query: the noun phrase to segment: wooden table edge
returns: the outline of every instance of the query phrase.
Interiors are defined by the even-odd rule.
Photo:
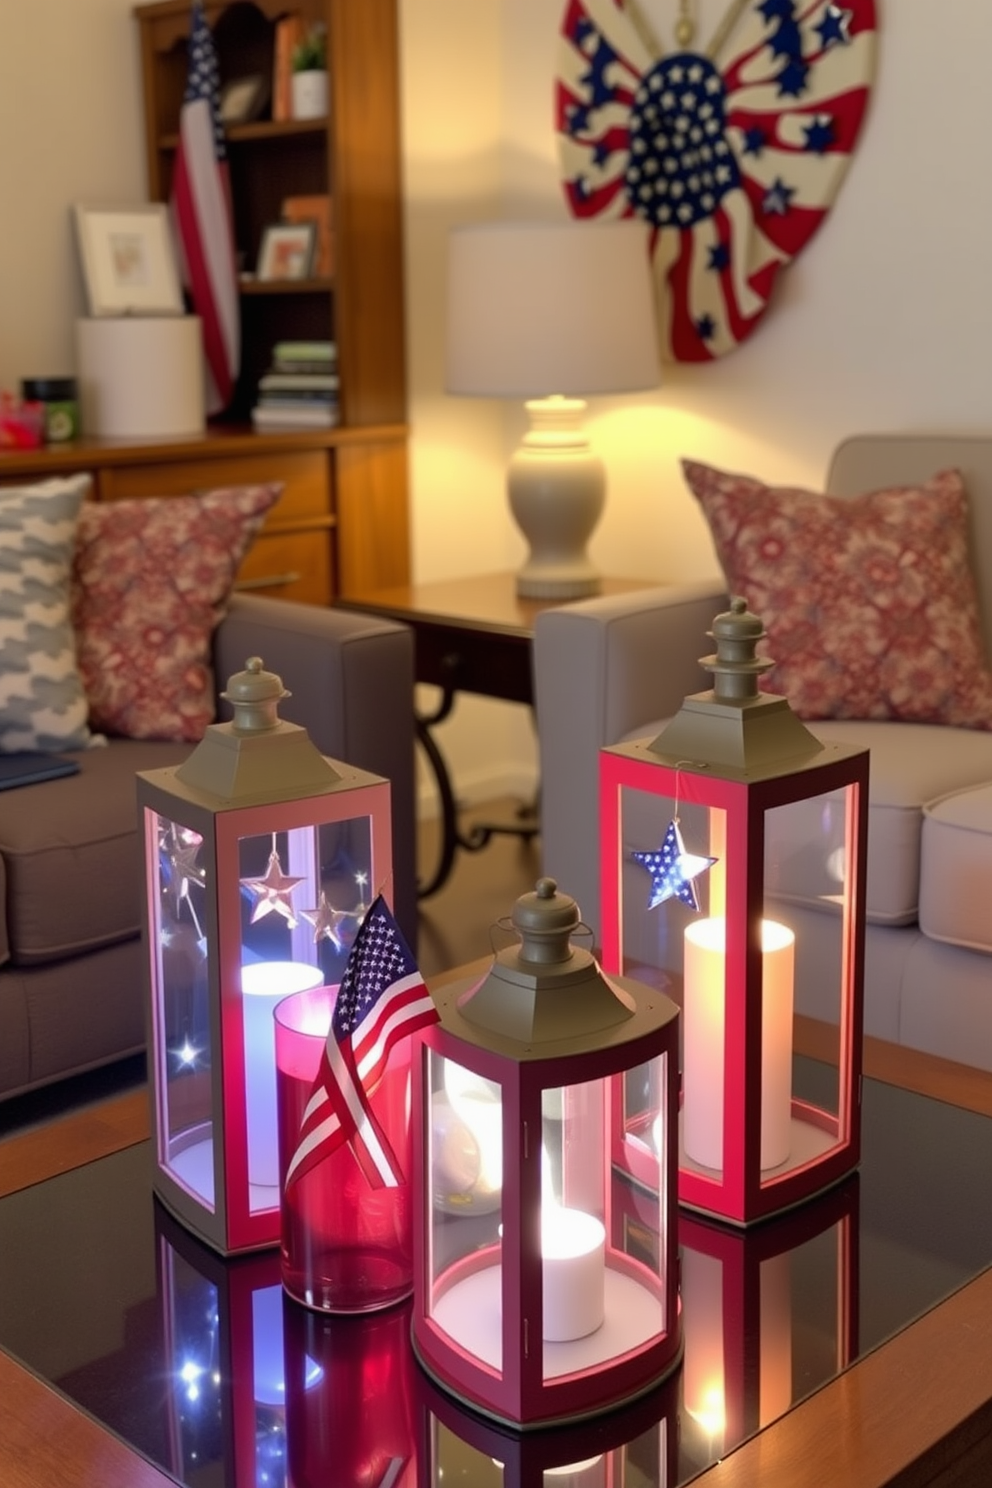
[[[992,1456],[992,1330],[982,1321],[992,1315],[992,1269],[967,1284],[694,1480],[703,1488],[903,1488],[968,1488]],[[13,1488],[158,1488],[174,1481],[0,1349],[0,1483]],[[23,1186],[29,1163],[39,1164],[29,1182],[37,1182],[145,1139],[149,1133],[147,1093],[137,1090],[0,1143],[0,1195]],[[865,1039],[865,1074],[992,1116],[992,1075],[874,1039]],[[431,980],[437,985],[481,974],[489,963],[483,959]],[[799,1039],[811,1053],[831,1036],[806,1019]]]

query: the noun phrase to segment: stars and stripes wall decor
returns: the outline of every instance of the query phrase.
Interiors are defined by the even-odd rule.
[[[704,362],[724,355],[752,335],[765,314],[779,274],[805,246],[831,209],[864,123],[874,72],[878,24],[874,0],[733,0],[713,36],[700,45],[675,41],[675,0],[670,0],[672,47],[649,23],[640,0],[568,0],[561,25],[555,106],[561,176],[570,211],[578,218],[641,216],[648,221],[663,356],[669,361]],[[682,0],[681,21],[684,26],[689,6]]]

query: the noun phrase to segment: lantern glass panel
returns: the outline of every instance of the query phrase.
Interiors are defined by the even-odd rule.
[[[239,879],[241,886],[241,959],[250,1213],[278,1205],[279,1177],[273,1009],[284,997],[318,986],[338,983],[367,903],[371,869],[371,821],[366,817],[240,837],[238,844]]]
[[[822,1157],[847,1137],[842,1130],[841,1047],[847,981],[850,976],[852,887],[848,880],[853,848],[855,786],[769,808],[763,815],[764,879],[750,903],[759,905],[762,1099],[760,1168],[763,1182]],[[730,1085],[725,1068],[728,977],[743,986],[747,936],[740,886],[727,883],[735,860],[744,862],[742,844],[728,846],[729,812],[625,786],[621,794],[622,866],[622,972],[658,986],[682,1007],[682,1084],[681,1166],[715,1174],[724,1172],[724,1097]],[[817,1008],[818,1061],[797,1066],[793,1056],[795,1015]],[[624,1111],[630,1133],[642,1130],[650,1095],[641,1071],[632,1071],[625,1082]],[[728,888],[738,907],[739,944],[727,946]],[[671,823],[679,833],[672,847]]]
[[[450,1058],[430,1050],[428,1067],[431,1110],[427,1163],[432,1193],[428,1313],[453,1340],[498,1374],[502,1369],[502,1352],[500,1279],[502,1262],[503,1093],[500,1085]]]
[[[212,867],[199,834],[159,813],[146,811],[146,826],[155,883],[149,906],[153,916],[151,952],[154,1024],[153,1055],[158,1065],[157,1085],[161,1106],[159,1133],[161,1165],[209,1209],[214,1209],[214,1169],[211,1068],[214,1056],[209,994],[211,948],[206,931],[207,905],[213,896]]]
[[[660,1157],[664,1147],[663,1116],[667,1074],[663,1055],[642,1066],[645,1080],[658,1099],[642,1131],[636,1184],[629,1168],[608,1162],[606,1144],[609,1140],[608,1113],[614,1097],[613,1076],[543,1091],[541,1219],[544,1373],[545,1380],[591,1368],[635,1348],[666,1327],[663,1277],[665,1198]]]

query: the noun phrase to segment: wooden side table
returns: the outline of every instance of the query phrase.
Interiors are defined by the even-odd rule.
[[[449,580],[354,592],[338,605],[405,623],[415,632],[416,680],[441,688],[440,704],[430,713],[417,715],[417,732],[438,785],[442,818],[442,846],[436,870],[419,891],[422,898],[432,895],[448,880],[458,850],[475,851],[486,845],[497,832],[532,837],[539,829],[535,810],[525,808],[518,822],[478,824],[466,835],[459,830],[456,803],[447,764],[431,730],[450,715],[458,692],[465,692],[533,707],[532,646],[536,615],[561,602],[517,598],[514,573],[501,572]],[[615,595],[653,586],[650,579],[604,578],[600,593]]]

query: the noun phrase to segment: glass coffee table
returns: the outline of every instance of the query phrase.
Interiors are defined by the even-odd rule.
[[[311,1488],[356,1484],[398,1488],[540,1484],[544,1488],[670,1488],[694,1480],[706,1488],[843,1483],[848,1488],[896,1482],[906,1465],[944,1464],[970,1452],[967,1483],[988,1480],[976,1462],[992,1435],[992,1181],[992,1077],[868,1040],[864,1092],[864,1152],[860,1172],[810,1205],[741,1234],[683,1214],[680,1227],[686,1352],[680,1371],[643,1401],[588,1425],[514,1438],[479,1423],[431,1388],[410,1355],[406,1307],[364,1319],[324,1319],[283,1298],[274,1252],[222,1261],[177,1225],[152,1196],[146,1119],[140,1097],[124,1097],[75,1151],[77,1117],[1,1145],[0,1206],[0,1451],[0,1481],[22,1488],[119,1483],[132,1488],[176,1480],[193,1488]],[[40,1180],[18,1188],[18,1153]]]

